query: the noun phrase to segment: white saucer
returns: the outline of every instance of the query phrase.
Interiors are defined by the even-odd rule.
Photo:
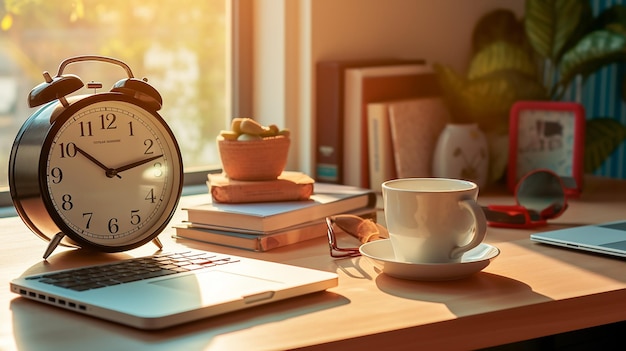
[[[450,263],[416,263],[400,262],[395,260],[395,256],[389,239],[384,239],[371,242],[361,245],[360,250],[361,254],[366,257],[385,274],[398,278],[404,279],[428,281],[439,281],[461,279],[480,271],[489,265],[491,261],[497,257],[500,253],[499,249],[491,245],[484,243],[479,244],[476,248],[470,250],[463,254],[460,262]]]

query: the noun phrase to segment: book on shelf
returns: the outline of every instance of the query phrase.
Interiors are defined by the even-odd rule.
[[[324,218],[271,232],[259,233],[243,231],[231,231],[208,225],[189,223],[184,223],[180,225],[174,226],[175,230],[174,239],[185,239],[249,250],[262,252],[320,237],[325,236],[327,232],[327,227],[325,218]],[[370,218],[376,221],[376,211],[375,207],[366,207],[349,213],[366,218]]]
[[[207,185],[213,201],[224,203],[249,203],[262,202],[285,201],[297,201],[308,200],[313,193],[315,181],[309,176],[301,172],[289,171],[283,171],[277,179],[262,181],[247,181],[229,179],[225,173],[207,174]]]
[[[397,177],[403,178],[416,177],[428,177],[432,176],[433,155],[439,136],[451,118],[442,97],[430,97],[390,103],[388,107],[389,117],[389,125],[391,133],[392,145]]]
[[[382,192],[382,183],[391,179],[397,178],[389,124],[389,102],[375,102],[367,105],[369,169],[369,178],[370,188],[377,192]]]
[[[210,202],[205,204],[184,208],[187,213],[187,221],[194,223],[225,227],[234,230],[242,229],[264,232],[269,232],[320,219],[333,214],[344,213],[376,204],[376,195],[373,190],[335,184],[316,183],[314,192],[307,201],[266,202],[262,203],[239,203],[235,204]]]
[[[342,184],[344,180],[343,160],[344,154],[343,146],[344,124],[344,92],[345,72],[346,68],[412,64],[424,64],[424,60],[416,59],[380,58],[379,59],[345,60],[328,60],[317,62],[315,70],[315,124],[316,128],[315,137],[315,180],[321,182]]]
[[[350,68],[345,70],[344,101],[344,184],[363,187],[369,187],[369,169],[367,117],[367,103],[389,100],[405,99],[414,97],[440,95],[440,90],[436,74],[430,65],[424,64],[414,64],[412,65],[396,65],[380,67],[370,67]]]

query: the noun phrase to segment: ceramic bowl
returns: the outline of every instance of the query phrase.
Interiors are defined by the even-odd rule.
[[[244,141],[226,140],[220,136],[216,139],[223,169],[229,178],[237,180],[255,181],[276,179],[282,172],[286,165],[290,142],[290,138],[284,136],[268,137],[261,140],[250,140]]]

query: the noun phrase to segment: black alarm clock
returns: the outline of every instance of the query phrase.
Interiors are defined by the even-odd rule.
[[[179,146],[170,128],[157,112],[162,106],[161,94],[144,80],[134,78],[130,67],[120,60],[108,57],[88,55],[69,58],[61,62],[56,77],[51,77],[47,71],[43,73],[45,81],[30,92],[28,102],[30,107],[42,106],[25,121],[17,135],[11,150],[8,175],[11,197],[18,214],[25,223],[36,235],[50,242],[43,258],[48,257],[58,245],[87,248],[108,252],[123,251],[138,247],[150,241],[163,248],[157,236],[164,229],[174,213],[181,195],[183,180],[183,165]],[[118,81],[109,92],[96,92],[103,84],[92,82],[87,86],[94,89],[94,94],[68,96],[85,86],[77,75],[62,73],[68,64],[85,61],[97,61],[118,65],[126,71],[127,77]]]

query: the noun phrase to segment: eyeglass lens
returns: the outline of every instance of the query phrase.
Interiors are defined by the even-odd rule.
[[[528,209],[547,215],[552,214],[552,216],[560,212],[566,205],[566,197],[561,179],[554,173],[546,171],[537,171],[529,174],[521,180],[518,186],[516,195],[518,203]],[[541,216],[545,219],[548,217]]]

